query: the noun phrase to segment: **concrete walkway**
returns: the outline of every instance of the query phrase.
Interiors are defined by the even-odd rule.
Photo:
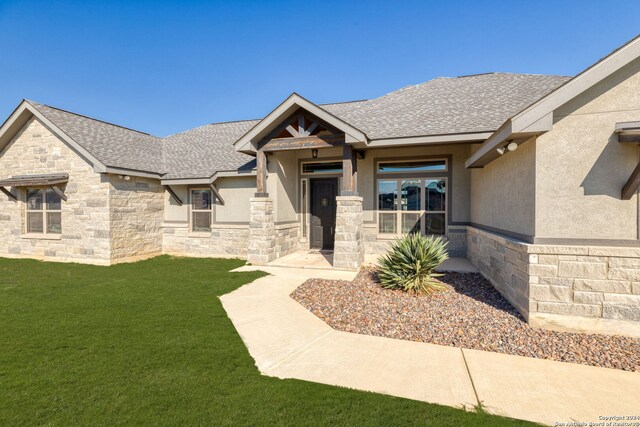
[[[343,271],[244,266],[237,271],[262,270],[270,274],[221,297],[222,303],[262,374],[280,378],[293,378],[375,392],[449,406],[471,408],[481,402],[490,413],[549,424],[576,421],[580,422],[599,421],[599,416],[624,415],[640,415],[640,374],[609,369],[516,356],[355,334],[334,330],[289,297],[290,293],[306,279],[320,276],[327,279],[351,280],[356,273]]]

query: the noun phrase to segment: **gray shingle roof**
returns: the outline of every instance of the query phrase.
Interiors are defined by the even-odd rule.
[[[375,139],[491,131],[495,131],[508,119],[570,79],[570,77],[558,76],[500,73],[492,73],[464,77],[446,78],[437,78],[421,84],[409,86],[372,100],[350,104],[340,104],[322,107],[362,131],[371,139]]]
[[[492,73],[463,77],[434,79],[424,83],[404,88],[370,100],[320,105],[326,110],[367,134],[372,139],[495,131],[508,119],[570,79],[570,77],[541,75]],[[250,170],[255,167],[255,160],[250,156],[235,151],[234,143],[260,121],[253,120],[210,124],[163,138],[154,136],[33,102],[27,101],[69,136],[107,166],[160,173],[165,178],[208,178],[217,171]]]
[[[151,135],[59,109],[31,101],[27,101],[44,116],[58,127],[66,134],[100,161],[107,166],[151,172],[160,172],[163,168],[162,139]]]
[[[255,158],[236,151],[232,144],[260,121],[258,120],[245,121],[210,124],[164,138],[166,179],[177,178],[209,178],[215,171],[250,170],[255,167]]]

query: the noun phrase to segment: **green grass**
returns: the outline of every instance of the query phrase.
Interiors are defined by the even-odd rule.
[[[0,259],[0,425],[76,425],[153,424],[174,425],[283,424],[346,425],[521,425],[513,420],[381,395],[295,380],[281,380],[260,375],[217,297],[259,277],[261,273],[229,273],[231,269],[242,265],[243,261],[170,258],[164,256],[142,262],[105,267]]]

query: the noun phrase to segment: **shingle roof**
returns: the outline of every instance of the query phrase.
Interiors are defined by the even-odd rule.
[[[493,131],[497,130],[505,121],[520,111],[569,80],[571,77],[541,75],[498,73],[492,73],[464,77],[446,78],[437,78],[421,84],[409,86],[372,100],[350,104],[340,104],[322,107],[367,134],[370,139],[375,139]]]
[[[72,139],[107,166],[157,173],[163,169],[162,139],[137,131],[77,114],[31,101],[26,101]]]
[[[383,96],[369,100],[320,105],[326,110],[365,133],[371,139],[375,139],[495,131],[507,120],[531,104],[568,81],[571,77],[521,74],[491,73],[464,77],[434,79],[421,84],[406,87]],[[69,136],[107,166],[153,172],[163,175],[164,179],[179,178],[208,178],[218,171],[249,170],[255,167],[255,160],[250,156],[237,152],[233,144],[260,121],[253,120],[210,124],[163,138],[158,137],[33,102],[28,102]]]
[[[166,179],[177,178],[209,178],[215,171],[250,170],[255,167],[255,158],[236,151],[232,144],[260,121],[258,120],[248,120],[244,121],[210,124],[164,138]]]

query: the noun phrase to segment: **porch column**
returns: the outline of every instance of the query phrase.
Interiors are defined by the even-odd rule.
[[[363,224],[363,213],[362,209],[363,201],[363,197],[341,195],[336,198],[336,223],[333,267],[353,270],[359,268],[364,261]]]
[[[263,150],[258,150],[256,154],[257,166],[256,165],[257,173],[256,178],[257,190],[255,196],[258,197],[268,197],[266,186],[267,174],[267,163],[266,154]]]
[[[257,159],[257,179],[256,177],[257,190],[254,197],[250,199],[249,238],[249,243],[247,255],[247,261],[256,265],[263,265],[275,259],[276,257],[276,235],[274,214],[273,207],[273,200],[269,197],[266,186],[267,174],[267,163],[266,154],[263,150],[258,150],[256,155]]]
[[[357,185],[357,156],[355,151],[351,145],[345,143],[343,146],[343,172],[342,183],[341,196],[358,196]]]

